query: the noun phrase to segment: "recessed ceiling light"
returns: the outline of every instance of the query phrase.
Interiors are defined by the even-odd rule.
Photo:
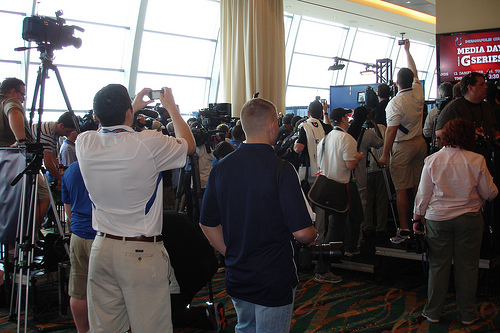
[[[406,1],[407,4],[410,4],[412,2],[410,1]]]

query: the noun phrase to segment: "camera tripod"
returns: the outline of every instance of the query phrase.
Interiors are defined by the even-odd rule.
[[[65,102],[67,109],[72,116],[77,132],[80,133],[79,124],[72,108],[61,77],[58,68],[53,63],[54,54],[53,53],[55,47],[49,44],[39,44],[37,50],[41,52],[40,58],[41,62],[38,72],[30,114],[30,127],[32,127],[38,94],[40,98],[38,111],[39,119],[38,123],[37,134],[41,132],[41,119],[43,112],[45,89],[45,82],[48,77],[48,70],[51,69],[55,74]],[[36,142],[39,142],[38,138]]]
[[[59,72],[56,66],[52,64],[54,46],[46,44],[40,44],[37,48],[41,53],[40,58],[41,62],[38,72],[30,115],[30,127],[32,128],[37,99],[39,96],[38,121],[36,142],[20,146],[26,151],[26,161],[27,167],[10,183],[13,187],[23,177],[21,207],[18,221],[12,277],[12,287],[10,307],[10,318],[12,322],[17,316],[17,332],[21,331],[22,307],[24,303],[24,331],[27,331],[28,319],[28,311],[30,280],[34,261],[37,209],[38,200],[37,195],[39,184],[38,175],[42,172],[43,178],[48,191],[51,206],[53,210],[60,235],[64,238],[64,231],[61,224],[47,178],[42,171],[43,151],[43,145],[40,141],[45,89],[45,83],[50,69],[55,73],[68,110],[73,117],[75,128],[79,132],[78,122],[72,109]],[[64,242],[65,251],[69,258],[68,242]],[[10,273],[6,271],[6,277]],[[16,279],[18,287],[16,291]]]

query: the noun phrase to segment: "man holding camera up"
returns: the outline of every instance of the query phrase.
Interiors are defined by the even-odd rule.
[[[383,153],[379,160],[380,165],[387,165],[390,155],[390,172],[396,191],[396,204],[398,213],[399,227],[395,236],[390,238],[392,243],[399,244],[410,238],[411,232],[408,226],[409,202],[408,189],[416,193],[424,160],[427,154],[427,146],[422,134],[423,107],[425,103],[423,87],[419,80],[416,66],[410,51],[410,40],[404,39],[404,47],[407,57],[408,68],[400,68],[397,77],[398,93],[388,104],[386,110],[387,125]]]
[[[90,327],[92,332],[124,332],[130,329],[135,332],[172,332],[169,281],[171,271],[168,255],[163,245],[161,234],[162,224],[162,189],[161,171],[181,167],[185,164],[187,156],[195,151],[195,142],[190,130],[178,111],[170,88],[164,87],[159,99],[168,111],[173,121],[177,138],[168,137],[157,131],[134,132],[131,127],[134,119],[134,113],[153,101],[143,101],[144,96],[152,89],[144,88],[132,103],[125,87],[117,84],[110,84],[99,91],[94,98],[94,111],[102,126],[98,132],[90,131],[80,134],[76,144],[82,175],[93,203],[93,228],[98,232],[91,250],[89,267],[88,290]]]

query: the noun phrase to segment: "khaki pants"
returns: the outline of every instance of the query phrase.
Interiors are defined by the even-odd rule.
[[[96,235],[91,251],[89,268],[88,291],[89,319],[91,331],[95,333],[124,332],[131,328],[133,332],[172,332],[169,275],[171,271],[168,255],[162,242],[143,242],[116,240]]]

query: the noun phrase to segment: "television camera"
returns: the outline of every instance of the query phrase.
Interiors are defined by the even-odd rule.
[[[65,20],[60,16],[64,13],[60,10],[56,12],[56,19],[43,16],[36,16],[26,17],[23,21],[23,25],[22,38],[27,41],[31,42],[32,41],[38,44],[49,45],[54,49],[62,49],[62,47],[73,45],[76,48],[80,48],[82,44],[82,39],[74,36],[75,29],[81,32],[85,32],[83,28],[73,25],[69,26],[65,24]]]
[[[164,108],[160,106],[162,104],[158,104],[153,107],[146,107],[134,113],[134,122],[132,127],[140,130],[144,129],[161,130],[164,135],[168,134],[167,130],[163,123],[159,120],[161,114],[163,119],[168,118],[168,111]]]
[[[98,129],[98,125],[99,124],[94,121],[94,115],[93,110],[88,110],[83,117],[78,117],[79,119],[80,131],[83,132],[90,130],[96,130]]]
[[[210,103],[208,108],[203,109],[199,110],[199,122],[206,128],[210,131],[215,130],[218,125],[222,123],[231,124],[230,128],[235,125],[237,118],[231,117],[231,103]]]

